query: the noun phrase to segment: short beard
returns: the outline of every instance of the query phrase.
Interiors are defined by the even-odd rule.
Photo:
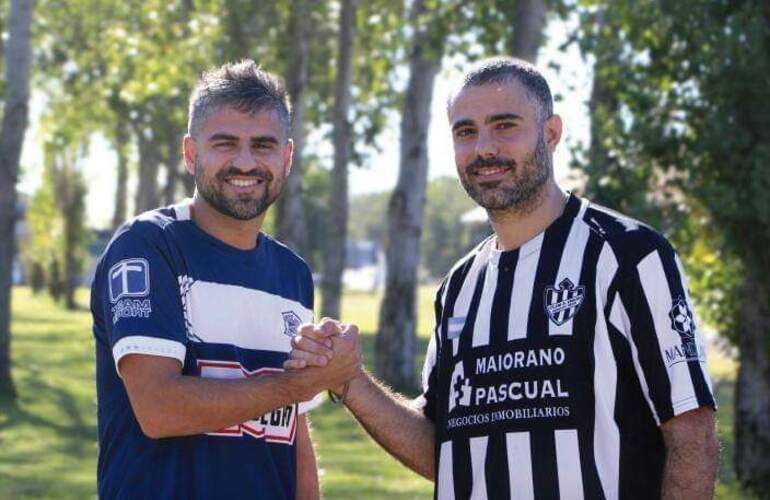
[[[525,160],[522,165],[517,165],[513,160],[501,158],[484,159],[480,158],[474,161],[464,168],[464,175],[459,175],[461,183],[469,196],[480,206],[491,211],[508,211],[520,213],[528,213],[536,202],[544,186],[552,175],[552,159],[548,152],[543,133],[541,131],[534,151]],[[491,183],[473,184],[469,179],[475,170],[487,166],[495,166],[506,167],[518,170],[518,177],[514,178],[514,185],[502,185],[503,181]]]
[[[195,174],[196,190],[205,201],[217,211],[224,215],[243,221],[251,220],[263,214],[276,200],[282,189],[282,182],[276,182],[273,194],[270,189],[273,184],[274,176],[268,171],[255,171],[251,173],[245,173],[231,166],[219,171],[213,180],[207,180],[204,175],[204,170],[202,165],[196,157],[195,166]],[[228,198],[224,191],[225,178],[232,175],[257,177],[263,179],[265,187],[263,194],[257,197],[244,196],[232,198]]]

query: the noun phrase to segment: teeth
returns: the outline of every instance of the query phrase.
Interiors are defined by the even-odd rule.
[[[503,172],[505,169],[497,167],[493,167],[489,168],[482,168],[477,170],[477,175],[494,175]]]
[[[247,180],[241,179],[228,179],[227,182],[237,187],[248,187],[252,186],[257,185],[259,181],[256,179],[251,179]]]

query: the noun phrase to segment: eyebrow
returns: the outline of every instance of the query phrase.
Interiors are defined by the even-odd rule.
[[[520,115],[513,113],[501,113],[499,114],[492,115],[485,119],[485,124],[488,124],[500,121],[509,120],[522,120],[522,117]],[[459,128],[467,126],[472,126],[476,123],[470,119],[464,119],[458,121],[454,123],[452,127],[452,132]]]
[[[240,138],[229,134],[221,133],[215,133],[207,139],[211,142],[220,141],[232,141],[236,142],[240,140]],[[278,144],[278,140],[272,136],[257,136],[250,138],[250,142],[255,143],[271,143]]]
[[[522,118],[521,116],[514,113],[502,113],[500,114],[496,114],[489,117],[485,120],[487,124],[505,120],[521,120]]]

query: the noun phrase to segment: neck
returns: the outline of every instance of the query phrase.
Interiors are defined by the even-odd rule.
[[[215,209],[196,192],[190,208],[192,221],[203,231],[229,245],[242,250],[250,250],[255,248],[257,244],[257,239],[266,213],[250,220],[239,220],[223,214]]]
[[[497,238],[497,245],[500,250],[511,250],[516,249],[546,229],[562,214],[569,196],[552,181],[547,183],[529,206],[515,210],[501,211],[488,210],[490,221]]]

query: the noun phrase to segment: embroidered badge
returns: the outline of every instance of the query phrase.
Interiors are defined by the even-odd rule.
[[[287,311],[282,313],[284,324],[284,334],[290,337],[296,336],[298,327],[301,323],[301,319],[297,314],[292,311]]]
[[[575,286],[568,277],[559,283],[558,287],[550,286],[545,288],[545,309],[549,319],[559,327],[574,317],[580,309],[585,297],[585,286]]]

